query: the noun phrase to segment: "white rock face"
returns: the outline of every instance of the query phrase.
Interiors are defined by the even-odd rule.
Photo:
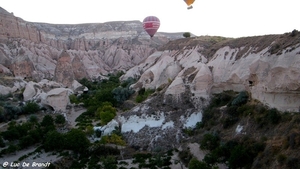
[[[33,98],[33,96],[35,96],[37,92],[35,88],[34,89],[34,84],[37,84],[31,81],[29,82],[28,82],[23,93],[24,102],[25,101],[27,101]]]
[[[73,93],[73,89],[64,88],[62,87],[63,85],[56,82],[44,79],[37,83],[31,81],[27,83],[25,89],[23,93],[24,101],[33,100],[38,100],[42,104],[50,106],[55,110],[53,111],[60,111],[65,112],[66,110],[66,106],[70,103],[69,99],[69,95]],[[74,87],[78,86],[78,82],[73,82]]]
[[[180,102],[184,93],[191,93],[189,96],[196,107],[202,104],[204,100],[209,100],[212,93],[219,93],[226,90],[233,90],[238,92],[245,90],[249,92],[252,98],[260,101],[270,107],[276,108],[282,111],[299,111],[300,101],[300,44],[288,47],[274,54],[270,54],[271,44],[258,52],[256,47],[238,47],[234,48],[229,46],[219,47],[210,59],[201,54],[201,45],[199,44],[193,48],[185,49],[180,52],[175,50],[167,50],[153,53],[149,58],[139,65],[134,67],[127,72],[123,77],[138,76],[135,72],[140,72],[140,78],[133,88],[138,89],[143,87],[148,88],[157,88],[163,84],[168,85],[165,96],[173,96],[174,100]],[[243,55],[239,54],[243,51]]]
[[[62,88],[55,88],[57,89],[53,89],[46,93],[45,98],[40,102],[43,104],[45,104],[51,106],[56,111],[60,111],[65,112],[66,110],[66,106],[70,103],[69,96],[72,91],[70,89]]]

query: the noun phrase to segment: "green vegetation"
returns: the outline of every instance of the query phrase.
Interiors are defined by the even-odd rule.
[[[100,118],[101,122],[101,125],[105,125],[113,119],[116,115],[116,110],[112,105],[112,104],[108,102],[104,102],[101,107],[98,108],[96,112],[96,117]]]
[[[193,158],[189,161],[188,168],[189,169],[210,169],[210,168],[205,162],[199,161],[195,158]]]
[[[149,95],[150,95],[155,92],[155,90],[142,88],[142,90],[141,88],[138,92],[138,94],[135,100],[137,103],[140,103],[147,99]]]
[[[26,114],[35,113],[39,111],[40,109],[39,105],[36,103],[32,101],[30,101],[26,103],[23,108],[23,113]]]
[[[171,158],[170,154],[167,153],[163,154],[153,154],[155,155],[148,153],[138,153],[133,156],[134,157],[133,162],[135,164],[139,164],[139,168],[164,169],[169,169],[169,165],[171,164]]]
[[[243,91],[238,93],[231,91],[225,91],[214,95],[211,100],[210,104],[204,109],[203,114],[202,122],[198,123],[195,129],[189,132],[189,137],[202,137],[199,141],[201,150],[209,151],[205,156],[202,162],[198,161],[188,154],[189,150],[184,150],[180,153],[181,159],[185,164],[189,161],[189,168],[196,166],[204,168],[212,168],[217,167],[217,164],[224,164],[228,167],[233,169],[242,168],[265,168],[269,166],[272,160],[276,160],[281,168],[296,168],[300,167],[300,162],[290,150],[300,150],[300,144],[296,143],[299,139],[298,129],[300,122],[300,115],[291,113],[287,113],[281,112],[273,108],[269,108],[254,100],[250,100],[247,92]],[[247,134],[239,134],[234,137],[230,136],[236,129],[232,127],[237,126],[237,122],[247,124]],[[289,131],[286,130],[286,126],[289,126]],[[263,138],[262,133],[267,133]],[[286,132],[290,133],[288,137]],[[259,139],[257,136],[261,136]]]
[[[183,37],[187,38],[191,36],[191,33],[189,32],[185,32],[184,34],[183,32]]]
[[[130,78],[122,82],[118,79],[122,74],[123,76],[123,72],[119,72],[117,73],[108,75],[108,78],[100,81],[96,81],[92,82],[85,79],[80,80],[80,83],[89,88],[89,91],[78,96],[72,95],[70,97],[70,101],[76,104],[83,103],[87,110],[87,111],[83,113],[76,119],[77,125],[80,129],[85,130],[88,126],[92,126],[93,121],[100,121],[99,125],[105,125],[110,121],[116,116],[117,108],[134,93],[134,90],[130,89],[130,85],[134,83],[136,79]]]

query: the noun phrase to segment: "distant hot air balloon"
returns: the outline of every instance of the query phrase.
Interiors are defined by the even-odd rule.
[[[193,4],[195,0],[184,0],[187,5],[188,5],[187,9],[192,9],[193,8],[192,4]]]
[[[157,17],[153,16],[150,16],[146,17],[143,21],[143,27],[146,32],[151,36],[149,37],[153,37],[155,33],[156,33],[160,26],[160,21]]]

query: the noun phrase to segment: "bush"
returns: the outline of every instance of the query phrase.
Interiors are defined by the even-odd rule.
[[[246,103],[248,99],[248,95],[246,91],[241,91],[243,92],[240,92],[238,96],[231,102],[231,105],[238,106],[240,106]]]
[[[280,153],[277,157],[277,160],[280,165],[284,164],[287,158],[285,155],[281,154]]]
[[[96,112],[96,116],[100,118],[101,122],[101,125],[105,125],[113,119],[116,115],[116,110],[112,105],[112,104],[108,102],[104,102],[102,106],[98,108]]]
[[[191,36],[191,33],[189,32],[185,32],[184,34],[183,32],[183,37],[187,38]]]
[[[127,88],[120,87],[118,87],[112,90],[112,91],[114,99],[116,99],[117,102],[122,103],[130,97],[135,91],[126,87]]]
[[[66,145],[66,149],[72,150],[76,152],[83,153],[88,147],[90,143],[86,136],[84,132],[78,129],[71,129],[65,136],[65,140],[67,144]]]
[[[280,122],[281,116],[279,112],[274,108],[270,109],[267,111],[267,118],[271,124],[278,124]]]
[[[193,157],[193,156],[190,152],[189,150],[184,150],[179,152],[179,157],[186,167],[187,165],[188,167],[188,164]]]
[[[5,144],[3,139],[1,135],[0,136],[0,146],[1,148],[5,147]]]
[[[151,89],[147,89],[147,90],[144,88],[143,88],[138,91],[138,95],[135,100],[137,103],[140,103],[148,98],[148,96],[155,92],[155,90]]]
[[[220,144],[220,137],[218,135],[214,134],[205,134],[203,137],[203,138],[200,143],[200,148],[203,150],[211,150],[211,151],[218,147]]]
[[[56,116],[55,121],[56,124],[64,124],[66,122],[65,117],[61,114],[60,114]]]
[[[77,104],[81,103],[80,102],[77,97],[77,96],[73,94],[72,93],[69,97],[71,103]]]
[[[294,37],[298,34],[298,30],[294,29],[291,33],[291,36]]]
[[[48,132],[45,136],[45,140],[43,146],[46,151],[52,151],[54,150],[59,151],[64,149],[65,147],[66,142],[65,141],[64,135],[54,130],[55,131],[52,131]]]
[[[23,108],[23,113],[26,114],[35,113],[40,110],[40,107],[39,106],[36,102],[30,101],[26,103]]]

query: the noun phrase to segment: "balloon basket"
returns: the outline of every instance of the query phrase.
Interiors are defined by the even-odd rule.
[[[186,8],[188,9],[188,10],[193,8],[193,6],[190,6]]]

